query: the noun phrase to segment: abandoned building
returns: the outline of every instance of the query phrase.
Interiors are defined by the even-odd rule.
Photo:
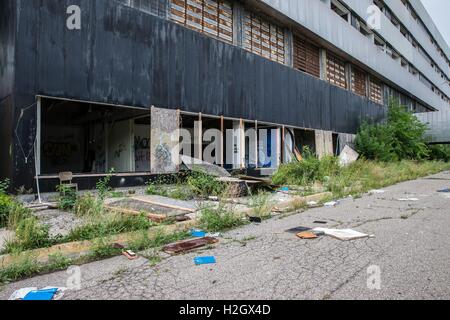
[[[449,108],[450,50],[419,0],[94,0],[52,0],[30,1],[1,0],[0,8],[0,177],[10,179],[14,190],[20,187],[53,191],[60,172],[71,172],[81,188],[90,188],[114,167],[114,186],[129,186],[143,184],[154,175],[177,172],[178,168],[168,156],[161,165],[162,144],[174,143],[167,136],[177,128],[189,129],[197,138],[193,143],[194,157],[201,158],[203,145],[202,133],[208,129],[221,130],[219,158],[232,158],[231,163],[219,162],[227,169],[250,169],[263,174],[291,158],[294,151],[308,146],[319,155],[338,153],[347,143],[351,143],[363,120],[378,121],[384,117],[389,99],[394,96],[416,113]],[[265,140],[270,160],[250,166],[250,158],[259,159],[259,143],[252,147],[244,131],[253,128],[255,141]],[[228,129],[235,133],[230,142],[225,133]],[[272,134],[261,136],[260,129],[268,129]]]

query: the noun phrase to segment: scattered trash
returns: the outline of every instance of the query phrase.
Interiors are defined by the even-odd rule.
[[[219,201],[219,197],[215,196],[209,196],[208,199],[212,201],[217,201],[215,202]]]
[[[297,228],[293,228],[285,231],[288,233],[298,234],[299,233],[309,231],[311,230],[311,228],[305,227],[295,227]]]
[[[369,194],[381,194],[385,193],[385,190],[371,190],[370,189]]]
[[[443,193],[450,193],[450,189],[446,188],[448,189],[439,190],[436,192]]]
[[[207,256],[205,257],[198,257],[194,258],[194,263],[197,265],[214,264],[216,264],[216,258],[212,256]]]
[[[214,234],[208,233],[207,235],[208,237],[217,238],[222,236],[222,234],[220,233],[212,233]]]
[[[125,246],[119,243],[114,243],[112,246],[113,249],[125,249]]]
[[[340,240],[345,241],[360,239],[365,238],[372,237],[372,236],[350,229],[334,229],[320,228],[316,228],[312,231],[322,232],[326,235],[333,237]]]
[[[130,260],[136,260],[138,257],[136,253],[130,250],[125,250],[127,251],[123,251],[122,254]]]
[[[250,222],[253,223],[262,223],[262,218],[258,217],[248,216]]]
[[[290,190],[290,188],[288,187],[283,187],[278,190],[284,192],[289,192]]]
[[[318,206],[318,202],[314,201],[311,201],[306,204],[310,207],[313,207]]]
[[[315,221],[312,223],[317,224],[327,224],[327,222],[325,221]]]
[[[339,157],[339,162],[342,167],[347,166],[354,162],[358,160],[359,156],[359,153],[358,153],[350,147],[347,145],[346,145],[341,153]]]
[[[418,199],[414,198],[400,198],[396,200],[401,201],[405,201],[403,202],[412,201],[418,201]]]
[[[327,207],[334,207],[338,205],[340,203],[337,201],[332,201],[325,203],[324,206]]]
[[[175,219],[176,222],[182,222],[191,220],[191,218],[187,216],[176,216]]]
[[[53,298],[58,291],[60,289],[56,288],[50,288],[48,289],[36,290],[28,292],[28,294],[21,300],[28,301],[48,301],[53,300]]]
[[[28,293],[38,290],[38,288],[36,287],[33,287],[29,288],[24,288],[17,290],[10,296],[8,300],[23,300]]]
[[[201,238],[190,240],[179,242],[172,244],[167,245],[163,247],[163,251],[170,254],[177,254],[195,249],[219,242],[216,238],[208,237],[203,237],[205,238]]]
[[[191,236],[193,237],[202,238],[206,236],[207,235],[206,232],[205,232],[201,230],[196,229],[192,229],[191,232]]]
[[[313,232],[311,231],[303,231],[305,232],[301,232],[297,234],[297,238],[298,237],[301,239],[315,239],[319,237]]]

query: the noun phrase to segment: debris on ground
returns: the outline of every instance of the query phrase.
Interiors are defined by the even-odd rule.
[[[441,193],[450,193],[450,189],[448,187],[447,189],[439,190],[436,192]]]
[[[357,161],[360,155],[357,152],[347,145],[346,145],[341,153],[339,157],[339,164],[343,167],[347,166],[356,161]]]
[[[318,202],[316,201],[311,201],[306,204],[310,207],[314,207],[318,206]]]
[[[372,237],[372,236],[350,229],[334,229],[320,228],[316,228],[312,231],[323,232],[325,235],[330,236],[343,241],[347,241],[365,238]]]
[[[194,263],[197,265],[214,264],[216,264],[216,258],[212,256],[206,256],[204,257],[195,257],[194,259]]]
[[[327,222],[326,221],[322,221],[318,220],[313,222],[315,224],[327,224]]]
[[[123,251],[122,254],[127,258],[129,259],[127,260],[136,260],[138,257],[136,253],[130,250],[125,250],[127,251]]]
[[[203,238],[207,235],[206,232],[205,232],[201,230],[196,229],[192,229],[191,232],[191,236],[194,237],[199,238]]]
[[[16,291],[10,296],[9,300],[13,300],[36,301],[44,301],[57,300],[61,299],[66,288],[51,287],[47,287],[39,290],[37,287],[32,287],[30,288],[23,288]]]
[[[381,194],[385,193],[385,190],[371,190],[370,189],[369,194]]]
[[[169,254],[178,254],[189,251],[219,242],[216,238],[210,237],[205,237],[203,238],[193,239],[185,241],[175,243],[167,245],[163,247],[163,251]]]
[[[297,234],[297,237],[301,239],[307,239],[305,240],[311,239],[315,239],[319,237],[313,232],[311,231],[303,231],[305,232],[301,232]]]
[[[250,216],[248,216],[249,221],[252,223],[262,223],[262,218],[258,217]]]
[[[311,229],[312,228],[305,227],[299,226],[301,227],[296,227],[285,231],[288,233],[290,233],[297,234],[303,232],[310,231]]]
[[[399,198],[401,199],[397,199],[398,201],[407,202],[415,202],[420,200],[417,198]]]
[[[328,207],[334,207],[338,205],[339,203],[339,201],[331,201],[323,204],[325,205],[323,206]]]

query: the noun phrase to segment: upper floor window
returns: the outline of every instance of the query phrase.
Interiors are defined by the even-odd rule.
[[[217,38],[229,43],[233,43],[233,17],[232,6],[230,2],[225,0],[170,0],[170,16],[172,20],[189,28]]]
[[[352,67],[352,91],[357,94],[362,96],[366,96],[367,94],[366,73],[361,70],[360,69],[353,66]]]
[[[283,28],[266,20],[260,16],[253,13],[247,12],[245,20],[244,48],[252,52],[274,61],[284,64],[285,62],[285,37]]]
[[[347,88],[346,71],[345,66],[345,62],[336,56],[328,52],[327,53],[327,79],[330,83],[345,89]]]
[[[320,49],[316,46],[302,38],[295,36],[294,39],[294,58],[293,60],[295,69],[305,72],[318,78],[320,78]]]

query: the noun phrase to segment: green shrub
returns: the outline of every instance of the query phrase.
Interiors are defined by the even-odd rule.
[[[271,215],[272,210],[273,206],[272,202],[270,200],[270,194],[266,193],[259,193],[251,198],[249,204],[249,205],[252,210],[252,215],[256,217],[265,218],[269,218]]]
[[[279,185],[308,185],[317,181],[323,182],[323,181],[336,174],[340,171],[338,159],[335,157],[329,156],[319,159],[309,151],[304,152],[304,157],[302,161],[289,163],[281,166],[277,172],[273,175],[273,183]]]
[[[14,204],[13,198],[8,195],[1,193],[0,194],[0,228],[7,226],[8,218],[11,206]]]
[[[10,230],[14,231],[18,227],[20,222],[23,220],[31,217],[31,210],[22,205],[21,203],[13,202],[9,208],[9,213],[7,221],[7,228]]]
[[[432,145],[429,147],[430,151],[429,159],[432,160],[439,160],[446,161],[446,162],[450,161],[450,146],[446,145]]]
[[[201,227],[210,232],[216,232],[228,230],[240,226],[244,224],[243,220],[235,215],[232,211],[226,209],[224,205],[220,204],[217,208],[208,207],[201,210],[201,213],[199,221]]]
[[[187,177],[187,183],[190,188],[194,194],[203,198],[207,198],[210,196],[219,196],[225,192],[227,186],[223,183],[216,180],[216,178],[202,171],[194,171]]]
[[[112,189],[110,186],[112,175],[115,171],[116,170],[112,169],[109,172],[109,174],[103,178],[99,179],[96,184],[96,189],[98,192],[99,198],[103,200],[107,197],[110,191],[112,191]]]
[[[77,198],[76,190],[72,187],[67,185],[62,184],[58,186],[57,185],[57,190],[60,194],[59,198],[58,199],[58,208],[62,210],[72,210],[76,204]]]
[[[361,155],[367,159],[385,161],[396,161],[404,159],[415,160],[422,160],[428,158],[430,152],[425,140],[425,134],[427,127],[416,118],[413,113],[409,112],[406,107],[401,105],[397,100],[391,100],[388,108],[388,112],[386,122],[377,124],[364,123],[361,127],[358,133],[355,141],[357,150]]]

